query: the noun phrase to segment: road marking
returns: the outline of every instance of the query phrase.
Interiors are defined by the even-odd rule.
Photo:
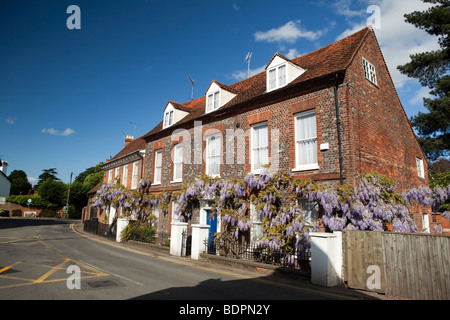
[[[99,270],[105,272],[109,272],[104,274],[107,275],[111,275],[116,277],[121,278],[130,282],[135,283],[133,284],[143,285],[143,284],[133,280],[120,275],[115,274],[111,272],[100,268],[95,266],[95,267],[91,265],[86,262],[80,261],[83,265],[84,263],[86,267],[92,266],[91,267]]]
[[[38,279],[33,282],[37,283],[41,283],[51,275],[57,271],[59,269],[65,264],[66,264],[69,259],[65,259],[65,261],[61,263],[57,266],[52,268],[46,273]]]

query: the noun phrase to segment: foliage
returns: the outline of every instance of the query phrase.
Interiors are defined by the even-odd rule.
[[[121,235],[122,240],[127,241],[131,240],[150,243],[154,241],[156,233],[156,229],[146,222],[142,222],[130,221],[122,232]]]
[[[436,209],[450,197],[450,186],[433,188],[416,188],[400,194],[395,192],[395,184],[393,180],[374,173],[361,175],[356,186],[346,184],[342,185],[298,179],[293,180],[291,175],[282,172],[273,174],[267,168],[258,175],[249,174],[243,179],[226,180],[207,176],[197,177],[184,185],[180,193],[165,192],[156,197],[147,193],[150,183],[143,179],[137,191],[129,191],[123,186],[112,184],[103,185],[98,192],[95,205],[102,206],[105,210],[108,206],[121,207],[129,214],[136,214],[141,222],[150,221],[154,218],[151,214],[153,205],[166,205],[173,198],[178,204],[175,214],[179,221],[189,221],[192,217],[193,211],[198,205],[200,200],[210,201],[213,215],[218,215],[221,219],[223,230],[216,235],[216,239],[231,239],[242,241],[248,237],[248,232],[256,220],[262,221],[263,231],[259,243],[270,249],[285,249],[289,250],[310,248],[309,233],[318,229],[318,220],[310,221],[310,211],[298,200],[302,199],[318,204],[322,213],[322,222],[327,231],[358,230],[367,230],[378,231],[387,230],[390,224],[395,232],[418,232],[408,206],[415,203]],[[446,212],[444,216],[449,217],[450,213]]]
[[[100,187],[95,197],[93,206],[101,208],[105,210],[111,206],[117,208],[122,207],[122,215],[125,217],[134,216],[139,220],[143,222],[152,222],[157,218],[152,214],[153,208],[151,206],[162,203],[161,197],[156,197],[148,194],[148,189],[150,186],[150,180],[144,179],[139,181],[138,189],[134,190],[129,190],[122,185],[114,183],[105,184]]]
[[[39,194],[36,194],[32,195],[13,195],[7,198],[6,201],[9,202],[18,204],[22,206],[27,206],[28,204],[28,199],[32,199],[31,206],[40,206],[48,208],[53,208],[57,206],[56,204],[50,202],[45,200],[38,195]]]
[[[29,193],[32,189],[32,185],[29,183],[27,175],[23,170],[13,170],[8,177],[11,181],[11,185],[10,194],[13,195],[18,195],[22,194],[25,195]]]
[[[69,203],[74,205],[79,212],[86,204],[88,199],[87,193],[103,179],[104,172],[100,166],[104,162],[101,162],[95,166],[88,168],[84,171],[79,174],[74,180],[71,186],[70,190],[70,194]]]
[[[428,113],[420,113],[411,119],[411,124],[418,131],[419,137],[419,141],[428,158],[433,160],[443,155],[448,157],[450,146],[450,77],[448,72],[450,65],[450,40],[449,36],[450,30],[448,22],[450,19],[450,6],[448,0],[423,0],[423,2],[438,4],[423,12],[416,11],[405,15],[406,21],[418,28],[424,30],[431,35],[437,36],[441,49],[436,51],[415,54],[410,56],[411,62],[397,68],[402,72],[412,78],[418,78],[422,86],[426,86],[432,89],[431,94],[437,98],[432,99],[428,98],[424,99],[424,106],[428,109]]]
[[[55,180],[48,178],[40,183],[37,190],[39,195],[45,200],[56,205],[63,205],[66,203],[67,197],[68,186],[61,181]]]

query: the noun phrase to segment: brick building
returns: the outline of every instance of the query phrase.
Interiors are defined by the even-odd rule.
[[[145,154],[146,142],[141,138],[134,139],[134,136],[126,136],[124,148],[112,158],[107,160],[101,167],[105,172],[103,180],[88,192],[88,204],[83,210],[82,220],[85,221],[96,217],[100,222],[106,222],[110,224],[116,216],[120,215],[121,208],[117,209],[118,213],[112,206],[107,212],[93,206],[95,194],[101,185],[102,184],[116,182],[123,185],[128,189],[132,190],[137,188],[139,180],[145,177]]]
[[[426,159],[416,139],[397,94],[373,30],[368,27],[348,37],[313,52],[291,60],[277,53],[269,61],[265,71],[250,78],[228,86],[212,80],[205,96],[182,104],[169,101],[161,117],[162,121],[151,131],[142,137],[147,143],[146,176],[152,180],[151,192],[157,193],[167,189],[175,191],[180,190],[183,181],[188,181],[198,175],[207,174],[224,178],[244,177],[248,173],[258,173],[261,164],[268,164],[281,170],[290,172],[296,177],[330,181],[354,182],[357,174],[376,171],[382,175],[394,178],[401,190],[428,184]],[[174,209],[169,209],[169,215],[159,221],[168,229]],[[419,211],[415,217],[420,231],[422,220]]]
[[[134,151],[145,149],[145,157],[138,161],[138,166],[144,163],[142,173],[153,182],[149,191],[156,194],[166,190],[179,191],[183,183],[203,174],[225,178],[243,178],[249,173],[258,173],[262,165],[267,164],[276,169],[292,173],[295,178],[310,178],[323,181],[354,183],[358,174],[376,171],[380,174],[395,179],[401,190],[428,185],[426,159],[416,139],[391,78],[373,30],[368,27],[352,35],[322,48],[294,59],[288,59],[277,52],[268,63],[265,71],[232,85],[225,85],[213,80],[203,97],[183,103],[169,101],[161,114],[161,122],[147,134],[140,138],[138,147],[120,153],[104,166],[108,177],[116,176],[114,169]],[[175,204],[171,203],[167,215],[161,215],[156,207],[160,232],[169,232]],[[200,208],[193,218],[193,222],[206,222]],[[416,219],[417,226],[421,231],[422,221],[421,212],[417,212]]]

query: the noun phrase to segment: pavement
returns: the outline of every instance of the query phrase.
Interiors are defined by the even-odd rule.
[[[141,254],[193,268],[208,270],[237,277],[243,279],[256,279],[263,282],[274,283],[278,285],[290,286],[306,288],[311,291],[323,292],[333,297],[341,297],[342,299],[359,300],[398,300],[398,299],[381,294],[373,292],[353,289],[342,286],[334,287],[324,287],[311,283],[310,271],[295,270],[288,268],[258,263],[203,254],[200,260],[195,260],[188,257],[181,257],[170,255],[169,248],[165,247],[132,241],[124,242],[120,243],[104,237],[85,232],[81,222],[76,222],[71,225],[73,231],[81,235],[114,247],[118,247]]]

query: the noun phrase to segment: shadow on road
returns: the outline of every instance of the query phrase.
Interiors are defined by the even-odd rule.
[[[196,300],[200,301],[207,300],[212,300],[220,294],[225,301],[248,300],[274,300],[281,301],[304,300],[384,300],[376,295],[342,288],[326,288],[317,286],[304,279],[300,280],[282,275],[275,274],[273,275],[263,276],[254,278],[223,281],[220,279],[209,279],[202,282],[195,286],[189,287],[172,287],[132,298],[131,300]],[[267,295],[268,290],[271,291],[271,296]]]
[[[48,225],[65,224],[69,224],[80,221],[79,220],[48,218],[25,218],[21,217],[13,218],[9,217],[5,218],[6,217],[0,217],[0,229],[14,228],[21,227],[33,226]]]

